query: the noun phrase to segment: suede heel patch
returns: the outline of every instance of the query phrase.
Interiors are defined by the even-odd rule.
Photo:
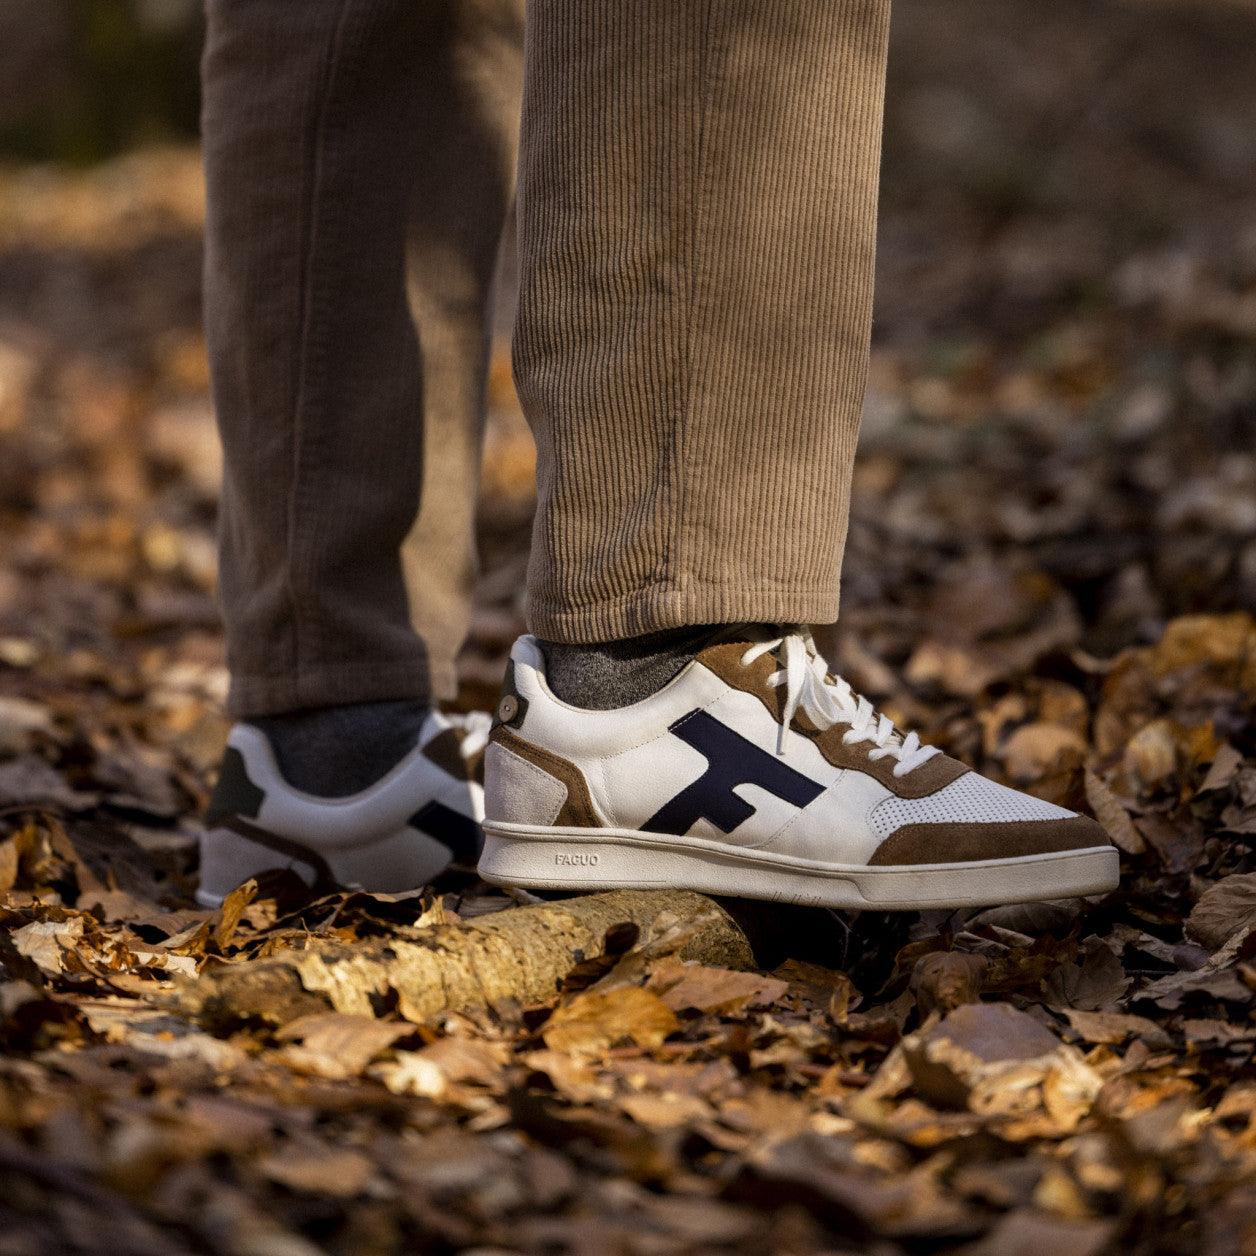
[[[557,826],[584,827],[600,827],[600,822],[595,811],[583,773],[573,763],[546,749],[528,741],[504,725],[500,725],[492,731],[490,740],[558,780],[566,787],[567,797],[553,823]]]

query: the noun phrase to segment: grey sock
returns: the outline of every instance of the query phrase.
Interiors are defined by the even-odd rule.
[[[285,780],[297,789],[323,797],[343,797],[373,785],[414,748],[430,708],[411,699],[336,706],[256,718],[247,721],[267,735]]]
[[[652,695],[674,678],[700,651],[720,637],[736,638],[736,629],[726,625],[698,625],[608,642],[575,645],[542,640],[538,642],[546,661],[546,678],[552,691],[563,701],[585,709],[607,710],[630,705]]]

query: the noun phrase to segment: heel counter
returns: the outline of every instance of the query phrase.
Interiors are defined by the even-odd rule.
[[[204,824],[211,829],[232,817],[257,819],[266,793],[250,777],[244,756],[236,746],[228,745],[224,751],[218,777],[205,813]]]
[[[528,708],[528,700],[519,692],[515,661],[512,657],[507,661],[501,693],[493,715],[493,731],[504,726],[517,730],[522,726]]]
[[[526,740],[504,725],[499,725],[492,733],[486,757],[485,792],[485,821],[550,826],[597,827],[603,822],[595,810],[584,775],[575,764]]]

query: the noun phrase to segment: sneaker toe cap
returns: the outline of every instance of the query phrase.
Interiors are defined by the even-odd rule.
[[[870,861],[875,866],[949,863],[1005,859],[1111,846],[1111,839],[1097,822],[1087,817],[1077,815],[1062,819],[1003,822],[957,822],[908,824],[897,829],[882,842]]]

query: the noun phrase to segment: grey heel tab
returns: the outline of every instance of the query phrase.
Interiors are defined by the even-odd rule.
[[[518,692],[514,659],[507,662],[501,695],[494,712],[493,728],[504,725],[517,729],[521,726],[526,714],[528,701]]]

